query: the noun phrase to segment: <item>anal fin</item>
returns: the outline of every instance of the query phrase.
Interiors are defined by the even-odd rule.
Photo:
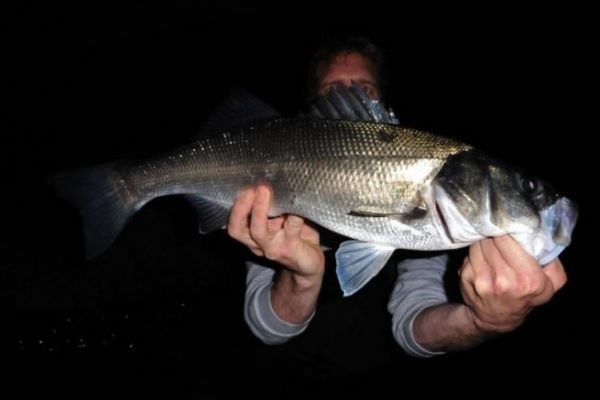
[[[204,234],[208,233],[226,226],[228,221],[230,209],[219,204],[208,200],[199,195],[193,194],[186,194],[185,197],[195,209],[198,217],[198,227],[199,233]]]

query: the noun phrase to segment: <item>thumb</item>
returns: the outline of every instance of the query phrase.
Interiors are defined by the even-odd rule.
[[[556,291],[563,287],[567,281],[567,276],[561,261],[557,258],[545,266],[544,265],[543,271],[550,280],[553,286],[555,291]]]
[[[285,221],[284,226],[284,232],[287,237],[297,237],[300,233],[304,224],[304,219],[298,216],[294,215],[288,215]]]

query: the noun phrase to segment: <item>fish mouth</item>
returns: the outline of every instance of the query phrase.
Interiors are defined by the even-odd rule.
[[[549,209],[555,208],[555,212],[558,216],[558,222],[552,233],[552,237],[556,244],[567,247],[571,241],[571,236],[578,217],[578,208],[576,204],[564,196],[558,200],[553,206],[549,207]],[[543,217],[546,212],[546,209],[542,214]]]
[[[578,209],[575,203],[565,197],[562,197],[552,205],[540,211],[540,219],[541,221],[540,232],[535,238],[530,235],[524,234],[521,241],[517,235],[514,236],[519,242],[530,243],[529,253],[534,255],[541,265],[546,265],[559,256],[564,249],[570,244],[572,233],[576,223],[578,215]]]

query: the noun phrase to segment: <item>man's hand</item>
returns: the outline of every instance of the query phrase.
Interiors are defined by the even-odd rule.
[[[414,338],[421,346],[430,351],[453,351],[471,348],[483,341],[491,335],[510,331],[515,329],[522,324],[527,314],[534,308],[549,301],[554,294],[567,282],[566,273],[560,261],[556,259],[543,268],[510,235],[493,238],[487,238],[471,245],[468,256],[459,271],[461,292],[465,304],[447,303],[427,308],[418,315],[414,321],[413,330]]]
[[[259,186],[259,188],[246,190],[233,205],[228,226],[228,232],[230,236],[245,244],[255,254],[280,263],[288,269],[308,279],[314,275],[322,275],[324,268],[324,256],[319,244],[319,235],[317,231],[304,222],[303,218],[293,215],[281,216],[269,219],[267,214],[271,204],[271,192],[266,186]]]
[[[560,261],[556,259],[543,268],[509,235],[481,240],[470,247],[469,254],[459,271],[462,296],[469,309],[475,325],[480,331],[500,333],[513,330],[522,324],[527,314],[534,308],[547,302],[567,281],[566,273]]]
[[[268,219],[268,213],[271,203],[271,192],[266,186],[260,186],[255,189],[248,189],[239,196],[232,208],[227,229],[230,236],[243,243],[255,254],[277,262],[285,267],[278,276],[271,290],[271,303],[274,311],[283,320],[292,323],[304,323],[314,312],[323,277],[325,262],[324,254],[320,247],[318,232],[304,222],[303,218],[291,214]]]

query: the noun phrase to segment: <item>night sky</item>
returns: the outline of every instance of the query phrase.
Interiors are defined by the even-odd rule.
[[[275,5],[243,1],[175,2],[94,1],[84,3],[14,2],[4,17],[2,91],[4,99],[0,148],[2,195],[0,199],[0,357],[11,373],[0,376],[0,398],[8,400],[10,387],[22,395],[39,393],[78,398],[136,396],[167,398],[218,398],[236,387],[259,395],[268,386],[272,392],[293,395],[320,393],[366,396],[425,377],[445,383],[469,377],[497,387],[496,377],[541,380],[573,373],[567,382],[574,391],[589,382],[578,356],[598,361],[592,351],[600,337],[591,320],[598,314],[595,286],[598,281],[598,216],[594,214],[597,169],[590,137],[597,132],[584,122],[592,110],[580,92],[591,92],[590,29],[583,12],[559,9],[514,10],[442,9],[415,10],[403,7],[391,12],[385,2],[370,2],[366,10],[293,1]],[[261,344],[251,335],[242,318],[246,249],[221,232],[199,237],[193,211],[180,197],[155,199],[135,215],[110,250],[95,260],[85,261],[78,212],[55,196],[44,180],[64,169],[156,154],[193,139],[205,119],[231,89],[245,88],[289,117],[304,108],[305,78],[309,56],[329,34],[356,33],[372,38],[388,56],[389,77],[388,102],[404,125],[458,138],[544,178],[580,205],[580,217],[571,245],[561,257],[571,279],[550,304],[534,311],[522,328],[471,351],[430,360],[414,360],[404,356],[389,338],[389,318],[384,306],[391,284],[385,272],[353,300],[341,300],[334,283],[326,295],[341,305],[341,314],[327,313],[303,339],[281,351]],[[324,362],[300,361],[293,356],[303,345]],[[302,371],[294,379],[284,376],[286,367]],[[350,322],[362,321],[367,328],[354,331]],[[457,264],[465,253],[456,252]]]

